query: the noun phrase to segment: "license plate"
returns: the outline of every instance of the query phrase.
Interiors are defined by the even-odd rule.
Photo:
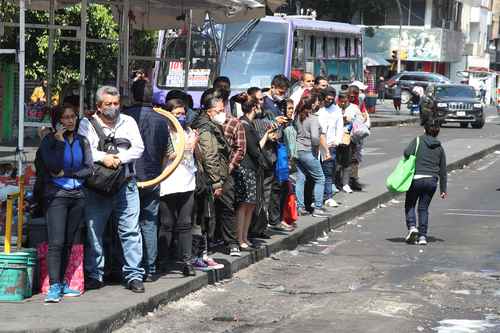
[[[466,112],[464,111],[458,111],[457,114],[457,116],[460,116],[458,117],[463,116],[461,117],[466,116]]]

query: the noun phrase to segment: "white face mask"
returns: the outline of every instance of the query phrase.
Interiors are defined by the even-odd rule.
[[[219,113],[215,116],[214,116],[212,120],[216,123],[220,125],[223,125],[225,123],[226,119],[226,113],[224,112],[220,112],[222,113]]]

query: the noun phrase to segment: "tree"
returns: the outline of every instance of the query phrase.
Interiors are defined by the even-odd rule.
[[[63,41],[58,37],[75,37],[75,31],[61,31],[59,35],[57,32],[54,44],[54,85],[58,91],[65,85],[79,80],[80,43],[76,41]],[[118,50],[118,43],[106,44],[87,43],[86,80],[87,89],[93,89],[96,84],[107,82],[116,79],[116,73]],[[26,29],[26,79],[31,80],[39,80],[48,76],[47,66],[48,46],[48,30],[38,29]],[[118,26],[113,17],[109,6],[101,5],[89,5],[88,12],[87,34],[88,38],[118,40]],[[76,5],[56,11],[55,24],[76,26],[80,26],[80,6]],[[0,21],[13,22],[18,22],[18,9],[10,2],[3,0],[0,4]],[[4,35],[0,37],[0,48],[11,48],[16,49],[18,45],[18,29],[6,28]],[[48,24],[48,13],[42,11],[26,10],[26,23]],[[10,61],[14,60],[3,58],[3,61]]]
[[[301,8],[310,8],[315,9],[318,15],[318,19],[325,20],[342,22],[351,23],[354,16],[358,13],[364,13],[365,16],[372,15],[383,15],[386,9],[394,5],[388,0],[301,0]]]

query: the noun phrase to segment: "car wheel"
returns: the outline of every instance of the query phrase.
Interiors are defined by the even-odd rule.
[[[473,129],[479,129],[483,128],[485,123],[485,119],[483,118],[477,122],[471,124]]]
[[[409,91],[405,90],[404,89],[401,93],[401,103],[404,104],[408,104],[410,102],[411,98],[411,93]]]
[[[460,123],[460,127],[463,128],[467,128],[469,124],[470,123]]]

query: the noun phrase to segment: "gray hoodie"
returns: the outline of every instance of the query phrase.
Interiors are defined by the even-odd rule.
[[[422,135],[420,138],[420,142],[416,157],[415,175],[427,175],[439,178],[440,188],[441,193],[447,193],[447,168],[445,152],[439,140],[434,137],[427,135]],[[414,139],[405,150],[404,153],[405,158],[407,158],[415,152],[416,144],[416,139]]]

